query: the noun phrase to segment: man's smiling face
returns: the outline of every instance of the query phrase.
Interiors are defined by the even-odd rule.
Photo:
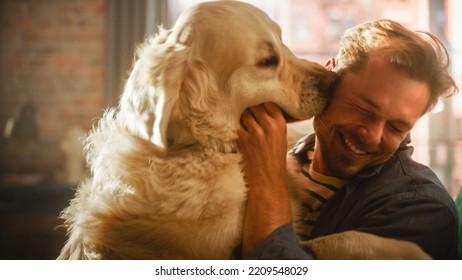
[[[325,175],[346,179],[354,176],[367,167],[376,165],[387,161],[397,149],[407,134],[422,115],[430,96],[430,90],[427,84],[410,78],[408,74],[388,62],[384,58],[371,57],[358,72],[346,72],[340,80],[330,104],[320,115],[316,116],[313,123],[317,138],[317,144],[313,164],[313,169]]]

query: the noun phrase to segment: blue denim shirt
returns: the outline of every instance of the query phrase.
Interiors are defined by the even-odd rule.
[[[403,142],[393,157],[384,164],[364,171],[353,179],[347,181],[346,186],[323,207],[312,231],[311,238],[318,237],[350,230],[355,230],[375,234],[381,236],[414,242],[435,259],[458,259],[458,217],[455,203],[435,174],[429,168],[414,161],[411,157],[414,148],[408,146],[410,139],[409,135]],[[296,239],[291,224],[281,227],[271,234],[250,256],[254,259],[312,259],[313,255],[300,247]],[[290,152],[301,162],[306,161],[306,150],[314,145],[314,134],[301,139]]]
[[[314,259],[313,254],[300,246],[299,246],[297,237],[291,224],[287,224],[278,228],[270,235],[255,249],[251,253],[248,257],[248,259],[259,260],[273,260],[277,259],[290,260],[310,260]],[[242,247],[238,247],[233,253],[232,259],[240,259]]]

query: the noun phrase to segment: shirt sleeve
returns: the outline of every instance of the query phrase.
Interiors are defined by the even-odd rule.
[[[361,223],[357,229],[359,231],[367,232],[387,237],[400,239],[414,242],[435,259],[457,259],[457,240],[457,218],[451,210],[444,204],[429,198],[417,198],[409,199],[395,196],[382,206],[372,210],[361,218]]]
[[[297,237],[291,224],[287,224],[282,226],[277,229],[271,234],[249,255],[249,259],[258,260],[273,260],[277,259],[294,260],[313,260],[314,258],[313,254],[306,249],[299,245]]]

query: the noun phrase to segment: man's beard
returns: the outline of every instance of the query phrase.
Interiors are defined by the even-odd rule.
[[[328,146],[326,147],[321,144],[319,148],[320,148],[321,155],[325,164],[325,169],[334,177],[345,180],[356,176],[363,170],[365,166],[356,162],[344,158],[339,157],[334,153],[330,152]]]

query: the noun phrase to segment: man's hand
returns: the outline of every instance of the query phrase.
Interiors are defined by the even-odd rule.
[[[243,257],[247,257],[249,253],[253,250],[268,236],[276,229],[283,225],[291,222],[290,207],[285,181],[287,145],[287,126],[280,108],[271,102],[248,108],[241,117],[241,128],[238,132],[238,146],[244,160],[244,171],[249,191],[244,223],[243,238]]]

